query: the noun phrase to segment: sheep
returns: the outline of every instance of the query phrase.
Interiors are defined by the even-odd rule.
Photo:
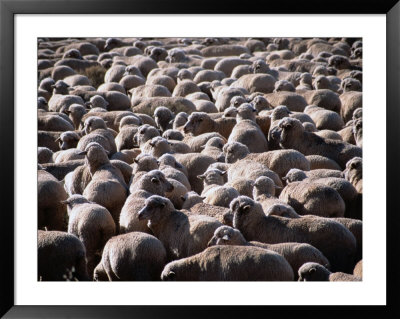
[[[249,93],[257,92],[268,93],[272,93],[274,89],[275,82],[276,82],[275,78],[270,75],[266,74],[247,74],[242,76],[229,86],[232,88],[242,88],[246,89]]]
[[[170,92],[172,94],[176,85],[176,83],[173,77],[166,75],[162,75],[152,76],[148,75],[146,82],[146,84],[161,85],[167,88]]]
[[[162,106],[156,108],[153,115],[156,122],[158,128],[163,132],[170,128],[171,128],[172,125],[170,123],[173,119],[174,118],[174,114],[167,108]]]
[[[167,153],[171,153],[171,146],[167,140],[159,136],[158,135],[140,146],[143,154],[148,154],[158,158],[164,154]]]
[[[166,262],[166,251],[162,244],[158,239],[151,235],[140,232],[132,232],[114,237],[108,241],[104,248],[102,259],[95,269],[94,274],[95,281],[139,281],[160,280],[161,273]]]
[[[103,247],[110,238],[115,235],[115,224],[111,215],[106,208],[91,202],[81,195],[73,195],[63,202],[67,205],[69,218],[68,227],[68,233],[72,234],[79,238],[85,247],[87,262],[87,268],[89,276],[92,277],[94,269],[100,260]]]
[[[229,56],[238,56],[243,53],[250,53],[250,50],[246,47],[241,45],[227,44],[223,44],[219,45],[214,45],[208,46],[202,49],[201,50],[201,54],[205,57],[210,57]]]
[[[161,275],[161,279],[165,281],[196,281],[198,280],[213,281],[294,281],[293,270],[287,261],[280,255],[275,252],[256,247],[238,246],[216,246],[208,248],[199,254],[168,263],[165,267]]]
[[[331,272],[323,266],[318,263],[314,262],[308,262],[302,265],[298,271],[299,278],[298,281],[361,281],[361,278],[345,273],[341,272],[337,272],[333,273]]]
[[[245,60],[235,57],[225,57],[220,60],[215,64],[214,69],[216,71],[220,71],[224,73],[227,77],[230,77],[234,68],[239,65],[251,65],[252,63],[251,61]]]
[[[143,206],[145,199],[153,195],[157,195],[164,196],[166,192],[173,192],[173,185],[169,182],[161,171],[155,169],[141,176],[141,178],[134,184],[135,186],[130,188],[130,194],[127,198],[121,210],[120,218],[119,222],[120,226],[120,233],[125,233],[135,231],[139,231],[152,234],[152,231],[147,226],[146,222],[138,219],[138,212]]]
[[[301,215],[315,215],[325,217],[343,217],[345,212],[345,202],[337,191],[333,188],[317,181],[313,181],[309,182],[305,181],[299,182],[291,182],[281,192],[279,199],[291,206]]]
[[[243,91],[238,88],[224,87],[220,87],[222,88],[216,91],[215,89],[214,92],[218,94],[217,95],[215,99],[215,105],[219,112],[223,112],[226,108],[230,106],[231,101],[233,97],[238,96],[244,97]]]
[[[236,123],[235,119],[224,118],[213,120],[207,113],[201,112],[194,112],[188,117],[188,122],[184,125],[183,129],[184,133],[191,133],[196,136],[206,133],[211,132],[215,132],[220,133],[223,137],[227,138],[231,135],[232,130]]]
[[[60,135],[55,141],[60,143],[60,148],[61,150],[65,150],[73,148],[76,148],[79,141],[81,137],[78,132],[72,131],[67,131],[60,134]]]
[[[114,135],[108,130],[106,125],[103,119],[99,117],[95,116],[91,116],[86,119],[84,123],[83,130],[86,134],[79,141],[77,145],[77,149],[84,151],[90,143],[95,142],[99,143],[105,150],[109,152],[110,155],[114,154],[117,150],[115,142]]]
[[[239,196],[239,192],[232,187],[224,185],[223,175],[227,173],[216,169],[209,169],[203,174],[198,176],[199,179],[203,180],[204,186],[201,196],[205,196],[204,202],[213,205],[218,206],[229,207],[230,202],[235,198]]]
[[[222,149],[224,145],[224,140],[218,137],[214,137],[210,139],[209,139],[201,152],[201,154],[207,155],[213,158],[217,161],[221,162],[225,162],[225,157],[223,152]]]
[[[320,107],[313,105],[309,105],[304,109],[304,113],[305,113],[311,117],[316,126],[320,130],[328,130],[339,131],[344,127],[344,123],[342,119],[338,113],[332,111],[326,110]]]
[[[175,209],[170,200],[166,198],[157,195],[153,195],[146,199],[144,207],[139,211],[138,216],[139,220],[148,220],[147,224],[154,234],[163,244],[166,249],[168,260],[179,259],[194,255],[204,250],[207,246],[207,244],[213,235],[215,229],[223,225],[215,219],[210,217],[197,215],[186,216],[185,214]]]
[[[76,130],[79,129],[82,119],[87,112],[86,108],[82,105],[78,104],[71,104],[65,111],[65,112],[69,117],[73,123]]]
[[[302,94],[307,102],[308,105],[314,105],[318,106],[327,110],[333,111],[337,113],[340,113],[342,103],[339,95],[331,90],[327,89],[319,89],[317,90],[306,91]]]
[[[80,96],[72,95],[67,95],[53,94],[49,101],[48,100],[49,111],[56,112],[63,112],[61,111],[66,110],[73,104],[85,105],[83,100]]]
[[[82,195],[86,197],[89,201],[92,201],[108,209],[112,216],[116,225],[118,233],[119,215],[122,207],[128,194],[128,189],[121,171],[111,164],[103,147],[99,143],[93,142],[88,144],[82,154],[85,155],[86,166],[87,166],[91,176],[91,180],[84,189]]]
[[[321,138],[313,133],[305,132],[301,122],[296,119],[290,118],[285,118],[280,121],[278,125],[282,130],[280,138],[280,146],[283,148],[289,148],[297,150],[306,155],[321,155],[329,158],[335,161],[343,168],[344,168],[348,160],[357,156],[361,156],[362,152],[361,148],[357,147],[345,142]],[[307,143],[303,142],[307,140]]]
[[[66,207],[62,202],[68,197],[61,183],[51,174],[40,168],[37,173],[38,175],[38,228],[43,229],[65,231],[67,228],[67,214]]]
[[[213,237],[208,244],[208,248],[215,245],[229,245],[242,246],[259,247],[273,251],[283,256],[288,261],[294,272],[294,280],[298,280],[298,276],[297,272],[302,265],[307,262],[314,262],[322,264],[328,267],[330,266],[327,258],[317,249],[311,245],[303,243],[291,243],[267,244],[254,241],[248,242],[243,236],[240,231],[229,226],[222,226],[217,228]]]
[[[169,130],[164,131],[162,135],[162,137],[167,139],[168,140],[173,140],[182,141],[184,138],[183,134],[180,131],[172,129],[167,129]]]
[[[234,228],[238,229],[248,241],[254,240],[270,244],[289,242],[308,243],[322,252],[328,259],[331,265],[333,271],[340,271],[351,272],[354,266],[354,258],[356,250],[356,241],[352,233],[339,223],[326,218],[322,219],[310,218],[305,216],[299,219],[289,219],[276,216],[266,216],[264,213],[260,204],[245,196],[240,196],[231,202],[230,209],[234,213],[233,224]]]
[[[307,103],[307,102],[304,97],[296,93],[292,92],[285,91],[281,91],[279,92],[278,92],[267,94],[265,96],[271,106],[271,107],[275,108],[277,106],[281,105],[285,105],[290,111],[297,112],[303,112],[305,107],[311,103]]]
[[[162,106],[169,108],[172,112],[176,114],[180,112],[185,112],[190,114],[196,110],[195,105],[189,100],[182,97],[150,97],[148,98],[137,99],[136,103],[132,103],[132,111],[136,113],[142,113],[152,115],[157,107]]]
[[[216,206],[201,202],[199,202],[190,207],[187,207],[193,204],[197,200],[189,199],[195,196],[187,194],[195,193],[198,198],[202,201],[202,197],[201,197],[194,192],[189,192],[182,198],[183,203],[182,206],[182,212],[188,216],[193,215],[202,215],[212,217],[216,219],[223,224],[227,224],[231,225],[233,224],[228,222],[225,216],[229,213],[229,209],[225,207],[220,206]]]
[[[240,195],[244,195],[249,197],[252,198],[252,194],[254,183],[254,181],[244,178],[236,178],[236,179],[226,184],[226,186],[233,187]]]
[[[52,160],[53,155],[53,151],[46,147],[38,147],[38,164],[49,163],[53,162],[53,158]]]
[[[134,159],[134,163],[132,165],[132,176],[129,183],[129,189],[130,193],[133,193],[136,189],[135,185],[140,179],[144,174],[153,170],[156,170],[160,167],[156,158],[148,154],[140,154]]]
[[[198,112],[213,113],[217,113],[218,111],[218,110],[213,102],[209,101],[204,98],[205,99],[200,99],[192,100],[196,108],[197,113]],[[191,94],[190,96],[186,96],[186,98],[190,99]],[[205,96],[209,97],[206,95],[205,95]]]
[[[358,193],[362,194],[362,159],[359,157],[354,157],[346,163],[346,167],[344,171],[344,173],[345,179],[352,183],[352,184],[356,189]]]
[[[59,281],[68,280],[87,281],[89,278],[86,267],[85,248],[81,241],[74,235],[59,231],[46,231],[38,230],[38,281]]]
[[[286,80],[278,80],[280,81],[276,81],[274,85],[274,89],[273,92],[287,91],[291,92],[295,92],[295,88],[292,83]]]

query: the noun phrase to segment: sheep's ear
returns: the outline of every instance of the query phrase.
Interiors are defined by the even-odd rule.
[[[206,199],[206,196],[201,196],[199,197],[203,200]]]
[[[165,202],[161,202],[160,205],[161,207],[165,207],[166,203],[165,205]]]
[[[197,178],[200,179],[205,179],[205,175],[198,175]]]
[[[80,151],[82,152],[78,152],[77,155],[87,155],[87,151]]]
[[[283,188],[277,185],[275,185],[275,189],[279,189],[278,190]]]
[[[225,175],[227,172],[228,171],[223,171],[219,174],[221,175]]]
[[[250,210],[250,205],[246,205],[243,207],[243,211],[247,211]]]
[[[52,89],[56,88],[56,85],[54,84],[50,86]]]
[[[139,163],[139,161],[136,157],[133,161],[136,163]]]
[[[186,200],[185,196],[182,196],[180,197],[182,201],[185,201]]]
[[[158,160],[156,161],[158,166],[160,165],[160,161]]]
[[[227,241],[231,239],[230,238],[228,234],[225,234],[222,238],[222,239]]]
[[[315,268],[312,268],[309,270],[309,274],[312,274],[316,272],[316,269]]]
[[[59,137],[55,139],[55,142],[57,142],[61,141],[60,137]]]
[[[68,110],[63,111],[67,114],[70,114],[72,112]]]
[[[110,156],[110,152],[108,150],[104,150],[108,156],[109,154]]]
[[[175,272],[171,271],[167,274],[167,278],[170,279],[174,279],[176,275]]]
[[[151,182],[156,183],[160,182],[159,181],[157,178],[153,177],[151,180]]]
[[[149,145],[153,147],[154,147],[155,144],[151,142],[149,142]]]
[[[60,201],[60,203],[64,204],[68,204],[69,203],[68,200],[69,199]]]
[[[285,176],[281,178],[283,179],[281,180],[285,181],[289,178]]]

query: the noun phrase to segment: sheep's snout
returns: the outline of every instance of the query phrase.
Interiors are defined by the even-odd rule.
[[[187,122],[183,128],[184,133],[190,133],[192,129],[192,127],[190,123],[191,122]]]
[[[143,220],[146,219],[147,211],[148,213],[147,206],[143,207],[138,213],[138,218],[139,220]]]

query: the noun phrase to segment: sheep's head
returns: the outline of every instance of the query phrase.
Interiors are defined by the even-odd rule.
[[[351,180],[353,176],[357,176],[360,180],[362,177],[362,158],[360,157],[354,157],[346,163],[346,167],[344,171],[344,175],[346,180],[351,181]]]
[[[122,127],[130,125],[137,126],[143,125],[141,119],[136,116],[132,115],[127,115],[129,116],[124,116],[121,120],[119,124],[119,129],[121,130]]]
[[[178,62],[182,62],[185,60],[186,56],[185,52],[182,49],[176,48],[172,49],[168,52],[168,57],[170,62],[173,63]]]
[[[270,178],[265,176],[260,176],[255,180],[254,184],[253,193],[253,197],[256,198],[260,195],[275,196],[275,189],[280,189],[280,187],[276,185],[275,185],[274,181]]]
[[[165,165],[170,166],[177,169],[182,169],[183,167],[183,165],[176,161],[175,157],[173,155],[169,154],[163,154],[158,160],[159,165],[161,166]]]
[[[278,80],[280,81],[276,81],[274,85],[274,90],[273,92],[287,91],[294,92],[295,90],[295,89],[292,83],[286,80]]]
[[[76,147],[80,139],[80,137],[76,132],[72,131],[68,131],[61,133],[61,135],[55,141],[59,143],[60,144],[60,148],[61,150],[65,150]]]
[[[234,163],[239,160],[245,158],[250,152],[247,146],[239,142],[229,142],[223,146],[223,151],[225,155],[225,162],[228,163]]]
[[[194,112],[188,117],[188,122],[184,125],[183,129],[185,133],[191,133],[196,136],[205,133],[209,132],[213,129],[212,128],[211,124],[212,120],[208,114],[204,112]]]
[[[349,73],[349,77],[357,79],[361,84],[362,82],[362,71],[357,70],[353,70]]]
[[[235,118],[238,112],[236,107],[232,106],[229,107],[224,110],[224,112],[223,117],[226,118],[230,118],[228,117]]]
[[[350,57],[350,59],[357,59],[362,58],[362,51],[363,51],[362,47],[357,48],[355,49]]]
[[[291,169],[290,169],[286,175],[287,176],[282,177],[282,180],[286,181],[287,184],[298,181],[301,181],[307,178],[307,176],[305,172],[299,169],[293,168]]]
[[[294,118],[284,117],[286,118],[281,119],[278,124],[278,127],[282,130],[280,136],[280,143],[288,141],[288,139],[293,138],[301,138],[304,131],[304,127],[300,121]]]
[[[189,209],[198,203],[202,203],[205,198],[204,196],[201,196],[196,193],[197,192],[191,191],[189,192],[188,192],[183,196],[181,197],[182,203],[183,201],[182,208],[183,209]]]
[[[83,130],[86,133],[84,134],[88,134],[98,129],[107,129],[107,127],[105,121],[101,118],[97,116],[91,116],[87,118],[86,119],[84,123]]]
[[[219,137],[213,137],[209,139],[205,145],[205,148],[210,147],[216,147],[222,150],[223,147],[225,143],[223,139]]]
[[[123,76],[132,75],[136,75],[141,76],[141,71],[136,66],[132,65],[129,65],[125,67],[125,71],[123,75]]]
[[[331,274],[330,271],[323,266],[317,263],[311,262],[309,262],[304,264],[299,268],[298,273],[299,277],[298,281],[329,281],[329,275]]]
[[[274,121],[285,118],[285,117],[289,117],[292,113],[287,107],[283,105],[278,105],[280,106],[275,107],[271,115],[271,120]]]
[[[233,215],[233,227],[240,230],[242,225],[247,221],[251,221],[251,215],[265,216],[263,211],[261,205],[250,198],[246,196],[240,196],[233,200],[230,204],[230,210]]]
[[[171,151],[171,147],[168,141],[160,136],[156,136],[146,143],[151,147],[151,154],[157,158],[166,153],[170,153]]]
[[[362,91],[362,87],[360,81],[354,78],[349,77],[344,79],[343,79],[341,83],[341,87],[343,90],[343,92],[354,91]]]
[[[240,231],[229,226],[219,226],[215,231],[213,236],[209,242],[208,243],[208,247],[214,246],[217,245],[246,245],[247,243],[246,239],[243,236]]]
[[[146,47],[146,43],[142,41],[138,40],[139,41],[134,41],[133,46],[143,51],[144,51],[144,50]]]
[[[323,75],[319,75],[314,79],[313,84],[314,89],[318,90],[321,89],[329,89],[331,86],[331,84],[328,78]]]
[[[330,57],[328,61],[328,66],[333,67],[338,70],[351,68],[351,64],[347,57],[339,55],[334,55]]]
[[[38,97],[37,104],[37,108],[40,109],[47,111],[48,111],[48,104],[45,98],[43,97]]]
[[[270,71],[269,65],[263,60],[262,59],[258,59],[253,62],[252,67],[254,73],[265,73],[269,71]]]
[[[157,170],[159,166],[156,158],[148,154],[140,154],[134,159],[133,168],[133,172],[146,171],[148,172],[153,170]]]
[[[151,49],[151,52],[149,56],[151,58],[157,62],[161,60],[163,60],[167,57],[168,53],[164,48],[156,47],[155,47]]]
[[[168,263],[164,268],[161,275],[161,280],[164,281],[176,281],[179,274],[179,270],[178,267],[176,267],[177,262],[176,261],[174,262]]]
[[[141,178],[138,182],[142,189],[147,190],[152,192],[153,194],[162,196],[167,192],[171,192],[174,190],[174,186],[169,182],[163,173],[159,170],[152,170],[141,177]]]
[[[154,112],[154,118],[157,125],[162,131],[165,131],[170,121],[174,118],[174,114],[171,110],[166,107],[160,106],[161,107],[157,107]]]
[[[108,38],[106,41],[104,49],[105,51],[109,51],[117,47],[118,47],[119,43],[119,40],[115,38]]]
[[[270,104],[266,98],[262,96],[257,96],[255,97],[254,97],[251,103],[252,103],[254,107],[257,111],[257,112],[261,112],[263,110],[267,110],[271,109],[271,105]]]
[[[303,85],[304,84],[312,85],[312,75],[309,73],[305,72],[300,75],[300,81]]]
[[[360,118],[362,118],[362,108],[358,108],[355,110],[354,111],[352,116],[353,120]]]
[[[109,163],[108,155],[108,151],[105,150],[99,143],[95,142],[91,142],[86,146],[85,150],[78,153],[78,155],[84,155],[86,156],[87,164],[91,167],[95,168],[101,165]],[[93,174],[92,170],[91,171]]]
[[[79,50],[75,49],[71,49],[67,51],[66,51],[63,56],[62,59],[70,58],[83,60],[83,58]]]
[[[160,132],[154,127],[148,124],[144,124],[138,128],[138,130],[134,137],[134,143],[139,146],[141,146],[149,140],[153,138],[153,137],[160,136]]]
[[[176,115],[176,116],[173,123],[173,129],[176,129],[184,125],[187,123],[189,116],[188,114],[184,112],[181,112]]]
[[[51,87],[53,90],[53,94],[69,95],[69,90],[70,88],[68,84],[61,80],[58,80],[55,84],[51,85]]]
[[[138,220],[148,220],[148,224],[147,224],[150,229],[154,226],[158,224],[164,219],[168,217],[167,213],[174,211],[175,209],[171,201],[163,196],[153,195],[145,200],[145,204],[143,208],[138,212]]]
[[[240,106],[242,104],[247,102],[247,100],[242,96],[236,96],[232,97],[230,101],[230,105],[236,108]]]
[[[313,76],[316,77],[320,75],[328,76],[328,71],[326,67],[322,65],[318,65],[313,71]]]
[[[165,131],[164,131],[162,135],[162,137],[166,138],[168,140],[173,140],[182,141],[184,138],[183,134],[179,131],[177,130],[169,129]]]
[[[265,211],[265,215],[268,216],[278,216],[288,218],[298,218],[300,217],[294,210],[291,206],[284,204],[273,204],[272,206],[268,207],[269,208]]]
[[[202,175],[198,175],[197,177],[202,180],[203,180],[205,186],[206,185],[214,185],[212,184],[219,185],[224,185],[225,181],[224,180],[224,176],[226,173],[226,171],[222,171],[218,169],[209,169]]]
[[[82,204],[91,203],[89,200],[82,195],[79,194],[75,194],[71,196],[67,199],[60,202],[63,204],[66,204],[68,209],[68,213],[70,213],[70,211],[74,206]]]
[[[85,105],[88,108],[101,108],[106,110],[109,104],[103,97],[99,95],[95,95],[90,98],[90,101],[86,102]]]
[[[316,132],[318,131],[316,127],[313,123],[307,122],[302,123],[303,126],[305,131],[308,132]]]
[[[237,122],[244,120],[250,120],[254,122],[256,122],[256,114],[257,110],[254,108],[252,104],[248,103],[244,103],[238,107],[237,110],[238,114],[237,112],[236,118]]]

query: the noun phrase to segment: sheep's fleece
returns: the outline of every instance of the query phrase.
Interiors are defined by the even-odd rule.
[[[244,242],[261,242],[266,245],[206,247],[216,227],[221,225],[240,228],[236,222],[235,198],[246,195],[261,207],[257,216],[267,216],[266,222],[277,219],[283,225],[295,222],[307,233],[321,233],[329,223],[338,228],[342,225],[328,214],[332,203],[325,200],[333,193],[341,204],[340,217],[348,223],[346,235],[362,238],[362,73],[362,38],[236,37],[176,37],[144,38],[140,37],[42,38],[38,39],[37,99],[38,149],[38,231],[46,238],[48,251],[38,244],[41,264],[57,264],[53,276],[38,276],[39,280],[80,281],[111,281],[107,271],[122,258],[124,265],[133,265],[126,276],[112,280],[140,281],[151,264],[157,265],[157,272],[145,280],[211,280],[226,281],[263,280],[296,281],[298,269],[292,269],[286,254],[269,250],[271,244],[288,245],[289,237],[282,236],[277,239],[253,232],[260,238],[249,238],[249,233],[243,233]],[[201,248],[183,256],[177,247],[201,241]],[[357,247],[358,254],[344,259],[351,269],[362,260],[362,247]],[[97,211],[109,217],[113,232],[108,237],[101,233],[105,223]],[[292,169],[302,170],[306,177],[299,182],[284,176]],[[326,247],[314,247],[300,237],[298,245],[310,245],[319,257]],[[115,239],[133,235],[133,228],[138,236],[113,246]],[[292,250],[290,255],[293,260],[305,260],[301,251]],[[312,176],[328,170],[336,173],[322,176],[327,185]],[[271,185],[264,189],[255,182],[267,177]],[[327,259],[323,266],[333,273],[335,261]],[[351,201],[343,185],[355,186]],[[124,225],[127,211],[136,228]],[[158,172],[143,185],[139,181],[152,172]],[[341,250],[338,241],[333,241],[332,255]],[[255,225],[254,215],[248,214],[247,225]],[[143,218],[145,209],[152,212],[152,218]],[[301,183],[303,192],[296,190],[294,183]],[[140,240],[141,235],[152,238],[152,242]],[[79,255],[79,268],[71,262]],[[187,241],[175,243],[178,234]],[[229,233],[218,240],[228,242]],[[245,215],[251,206],[241,208]],[[223,249],[224,254],[209,253]],[[159,257],[155,251],[168,252]],[[69,239],[60,245],[60,237]],[[315,164],[314,157],[324,159]],[[192,269],[185,275],[181,269]],[[86,206],[100,209],[83,210]],[[291,211],[293,216],[285,216],[286,211]],[[269,262],[260,262],[261,255]],[[121,269],[111,269],[116,275]]]

